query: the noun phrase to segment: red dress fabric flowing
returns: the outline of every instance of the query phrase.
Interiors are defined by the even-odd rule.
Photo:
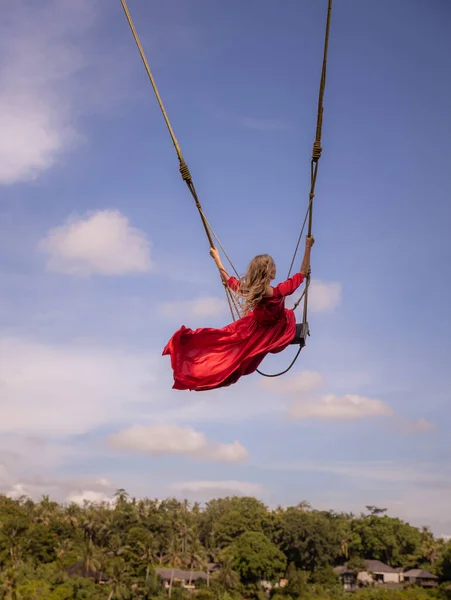
[[[236,382],[240,377],[254,372],[268,353],[275,354],[285,349],[294,338],[296,327],[294,311],[285,307],[285,297],[292,294],[303,282],[304,277],[300,272],[276,287],[272,296],[265,296],[259,304],[244,317],[220,329],[212,328],[200,328],[192,330],[183,326],[171,337],[163,351],[163,355],[170,355],[174,378],[173,389],[184,390],[203,391],[228,386]],[[227,285],[236,292],[240,283],[236,278],[230,277]]]

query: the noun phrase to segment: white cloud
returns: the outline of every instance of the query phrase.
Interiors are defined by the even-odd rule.
[[[91,26],[93,19],[91,4],[84,0],[75,3],[68,0],[50,0],[38,6],[18,0],[3,8],[0,35],[0,50],[3,58],[0,70],[0,131],[0,184],[10,184],[30,179],[52,166],[60,153],[66,150],[80,139],[75,127],[75,114],[71,81],[87,67],[86,55],[80,36]]]
[[[0,466],[0,492],[14,499],[24,496],[37,500],[44,495],[48,495],[55,501],[75,502],[82,505],[84,500],[92,502],[110,502],[116,488],[105,478],[93,479],[85,477],[81,478],[62,478],[42,475],[47,470],[47,465],[35,460],[29,453],[30,449],[25,440],[23,440],[27,453],[22,456],[20,463],[15,465],[14,470],[8,471]],[[38,469],[39,475],[30,475],[29,473],[35,473]]]
[[[184,301],[165,302],[160,307],[161,313],[166,317],[179,319],[203,317],[216,317],[228,314],[227,313],[228,307],[227,301],[221,298],[209,296],[192,300]]]
[[[151,455],[186,455],[197,459],[228,462],[241,462],[249,457],[246,448],[237,441],[231,444],[220,444],[209,441],[204,434],[190,427],[183,427],[171,424],[157,424],[149,426],[135,425],[110,436],[109,443],[114,448],[124,450],[147,453]]]
[[[198,452],[204,449],[208,444],[204,434],[189,427],[183,428],[173,425],[163,425],[146,426],[136,425],[124,430],[110,436],[109,440],[112,447],[120,449],[143,452],[156,455],[163,454],[189,454]]]
[[[148,93],[140,92],[133,84],[138,73],[142,82],[142,66],[136,60],[136,50],[127,34],[112,42],[112,38],[96,31],[97,23],[108,26],[108,18],[116,18],[109,1],[94,2],[90,0],[41,0],[37,3],[26,0],[15,0],[2,6],[0,25],[0,132],[0,185],[8,185],[34,179],[59,162],[65,153],[85,140],[80,126],[82,118],[93,113],[110,116],[125,99],[143,97],[148,103]],[[157,52],[160,60],[166,60],[175,53],[177,56],[197,49],[199,42],[198,30],[189,27],[159,22],[155,23],[149,42]]]
[[[220,461],[227,462],[241,462],[247,459],[249,455],[247,449],[239,442],[236,440],[232,443],[228,444],[222,443],[214,445],[211,450],[210,460]]]
[[[138,410],[145,410],[138,404],[146,398],[146,410],[152,410],[152,396],[145,386],[150,381],[155,359],[150,355],[129,350],[99,347],[84,343],[46,345],[35,342],[13,338],[0,338],[1,375],[1,401],[9,409],[1,411],[0,432],[24,432],[58,436],[83,433],[105,424],[128,418]]]
[[[5,495],[11,498],[12,499],[18,499],[23,496],[29,496],[27,488],[21,483],[15,483],[17,484],[13,484],[11,488],[5,492]]]
[[[342,288],[340,283],[334,282],[327,283],[316,280],[312,280],[309,290],[309,308],[315,312],[324,312],[333,310],[340,303]]]
[[[99,478],[96,483],[100,486],[105,487],[110,487],[111,485],[110,481],[108,479],[104,478]]]
[[[324,380],[323,375],[320,373],[312,371],[303,371],[297,374],[287,376],[281,380],[279,378],[278,380],[266,378],[259,380],[260,386],[278,393],[295,394],[310,391],[317,388],[323,384]]]
[[[229,480],[227,481],[188,481],[176,483],[172,485],[172,489],[181,493],[186,493],[203,497],[223,497],[229,495],[235,495],[244,496],[242,495],[257,496],[263,492],[261,485],[243,481]]]
[[[423,418],[421,418],[408,423],[407,423],[405,427],[408,432],[419,433],[436,430],[436,425],[432,423]]]
[[[48,255],[47,268],[52,271],[77,276],[89,276],[94,274],[107,275],[119,275],[149,271],[151,264],[149,252],[150,245],[145,233],[131,226],[127,217],[117,210],[104,210],[91,213],[82,217],[70,217],[66,223],[49,231],[46,237],[39,244],[39,250]]]
[[[68,503],[74,503],[83,506],[85,502],[89,503],[98,504],[105,503],[111,505],[114,503],[114,499],[103,492],[90,490],[84,490],[80,492],[72,492],[66,497],[65,501]]]
[[[383,416],[391,416],[395,413],[387,404],[380,400],[372,399],[362,396],[349,394],[341,397],[330,394],[317,398],[295,401],[291,406],[288,413],[293,417],[299,419],[351,420]]]
[[[105,346],[81,340],[63,343],[43,343],[29,339],[0,336],[0,403],[9,408],[3,411],[0,421],[0,433],[58,437],[66,435],[82,434],[100,427],[116,425],[123,427],[145,421],[180,424],[209,422],[224,423],[241,422],[258,414],[283,413],[285,407],[268,397],[255,396],[254,381],[244,380],[242,388],[231,396],[228,389],[192,396],[187,403],[185,394],[175,393],[171,388],[173,379],[169,363],[161,357],[161,350],[156,354],[126,346]],[[60,455],[66,456],[67,450],[63,444],[52,449],[30,441],[28,445],[32,454],[55,462]],[[13,462],[12,450],[21,453],[21,445],[13,446],[8,442],[3,449],[0,445],[0,463]],[[220,445],[214,450],[220,454],[224,452]],[[227,453],[231,449],[227,443]]]

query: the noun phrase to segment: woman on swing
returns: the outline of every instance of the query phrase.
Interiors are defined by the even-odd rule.
[[[276,267],[272,258],[265,254],[256,256],[250,263],[246,273],[240,281],[229,275],[223,265],[218,252],[215,248],[210,248],[210,253],[220,272],[223,283],[243,298],[244,303],[243,315],[240,319],[220,329],[210,328],[201,328],[194,330],[182,326],[170,339],[164,349],[163,355],[170,355],[174,378],[173,389],[201,391],[229,386],[234,383],[242,376],[255,372],[264,358],[269,353],[275,354],[285,349],[288,345],[303,342],[300,338],[301,326],[296,324],[294,311],[285,307],[285,297],[294,293],[304,280],[310,266],[310,254],[314,241],[314,237],[307,237],[304,256],[299,272],[275,287],[270,286],[276,275]]]

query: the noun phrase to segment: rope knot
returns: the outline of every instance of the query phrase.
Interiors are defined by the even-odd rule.
[[[322,150],[321,142],[317,140],[317,141],[314,142],[313,147],[312,156],[312,160],[317,163],[321,156]]]
[[[179,169],[183,180],[186,181],[191,181],[192,177],[188,167],[185,161],[180,161],[180,167]]]
[[[313,192],[310,192],[309,195],[309,200],[312,201],[314,199],[315,195]]]

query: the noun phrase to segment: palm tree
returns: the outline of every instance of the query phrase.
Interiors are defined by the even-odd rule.
[[[188,565],[190,569],[189,585],[191,586],[192,582],[193,571],[206,560],[206,555],[204,550],[199,540],[196,537],[192,542],[188,554]]]
[[[59,511],[59,505],[55,502],[50,501],[49,496],[44,495],[40,503],[35,506],[35,512],[34,519],[36,523],[40,523],[48,527],[53,520],[55,516]]]
[[[430,564],[434,564],[437,559],[439,548],[438,543],[433,534],[427,526],[423,526],[421,529],[421,550],[424,557]]]
[[[304,512],[313,510],[312,509],[312,507],[310,503],[306,501],[302,500],[304,501],[299,502],[296,506],[297,509],[302,511]]]
[[[148,583],[150,572],[151,567],[154,561],[155,554],[154,551],[155,545],[155,541],[151,532],[147,532],[144,540],[138,542],[138,547],[140,551],[140,558],[146,565],[146,577],[145,582]]]
[[[140,499],[137,504],[137,513],[139,521],[146,521],[150,516],[154,515],[157,511],[157,501],[149,499]]]
[[[2,529],[3,534],[6,539],[8,551],[11,561],[13,567],[17,569],[21,565],[22,557],[26,543],[26,539],[25,535],[29,529],[27,523],[18,519],[14,519],[5,523]]]
[[[115,499],[118,504],[122,504],[127,502],[129,497],[129,496],[125,489],[121,488],[116,491],[116,492],[114,496]]]
[[[187,520],[182,522],[178,523],[177,529],[179,538],[181,543],[181,550],[184,554],[187,552],[188,542],[192,534],[192,530]]]
[[[96,550],[92,539],[88,538],[89,539],[85,539],[82,558],[83,564],[83,571],[84,577],[88,577],[90,573],[96,573],[100,569],[100,565],[98,560],[96,557]]]
[[[110,580],[111,590],[107,600],[111,600],[114,598],[122,599],[122,593],[124,589],[125,585],[126,570],[124,561],[121,559],[115,559],[112,563],[108,571],[110,576]]]
[[[66,507],[63,517],[63,522],[68,524],[72,529],[77,529],[79,525],[80,513],[80,509],[78,505],[74,503],[72,503]]]
[[[220,569],[217,575],[217,581],[227,590],[229,590],[237,587],[239,583],[240,579],[238,573],[235,572],[233,568],[234,564],[233,556],[229,553],[223,553],[220,558],[219,565],[220,563]]]
[[[350,523],[347,520],[343,525],[341,529],[340,551],[343,557],[347,560],[349,559],[349,545],[351,537]]]
[[[209,535],[207,539],[206,548],[207,553],[209,557],[210,562],[214,563],[216,560],[220,552],[220,549],[216,539],[216,532],[213,530]]]
[[[168,557],[170,563],[172,568],[169,589],[169,598],[172,594],[172,589],[174,577],[174,572],[176,568],[180,566],[181,560],[180,553],[177,546],[177,541],[174,535],[172,539]]]
[[[63,573],[64,569],[64,558],[72,548],[72,541],[66,538],[66,539],[59,540],[56,546],[55,551],[60,572]]]
[[[96,539],[98,530],[99,528],[99,524],[97,519],[97,515],[95,514],[86,507],[83,515],[80,521],[80,526],[84,534],[84,538],[92,541]]]
[[[111,559],[106,549],[104,548],[98,548],[95,553],[95,557],[97,566],[97,570],[95,574],[95,583],[99,583],[101,579],[105,577],[105,573],[107,572],[108,567],[111,563]]]
[[[110,538],[108,546],[109,546],[108,554],[113,558],[118,558],[126,551],[130,549],[130,546],[122,543],[121,537],[117,533]]]
[[[194,517],[198,517],[200,515],[201,511],[201,507],[200,503],[196,501],[197,502],[194,502],[192,507],[191,512]]]

